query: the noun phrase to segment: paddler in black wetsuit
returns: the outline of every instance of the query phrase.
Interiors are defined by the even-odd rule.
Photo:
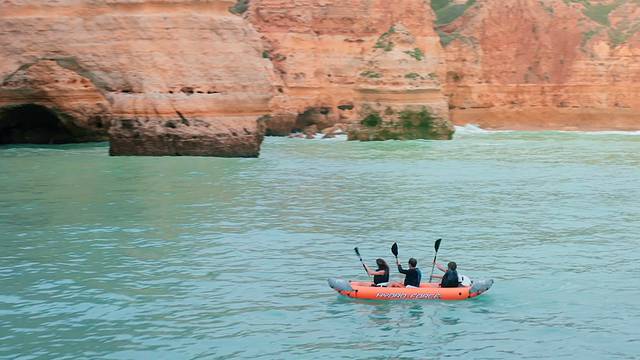
[[[461,283],[457,272],[457,264],[453,261],[448,263],[447,268],[440,264],[436,263],[435,264],[437,268],[446,273],[442,276],[438,275],[433,275],[434,278],[441,278],[441,287],[446,288],[458,287]]]
[[[364,265],[366,270],[368,274],[374,276],[373,281],[374,279],[374,285],[383,287],[388,285],[390,269],[386,262],[382,258],[378,258],[376,261],[378,269],[374,271],[370,270],[369,266]]]
[[[421,271],[417,267],[417,260],[414,258],[410,258],[408,262],[410,268],[405,271],[400,264],[399,260],[395,259],[400,273],[405,274],[404,284],[397,282],[392,283],[390,286],[393,287],[420,287],[421,275]]]

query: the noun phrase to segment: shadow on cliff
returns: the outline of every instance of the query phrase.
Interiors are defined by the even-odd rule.
[[[58,113],[44,106],[33,104],[17,105],[0,108],[0,145],[9,144],[57,144],[72,143],[82,141],[82,136],[65,124],[65,116]]]

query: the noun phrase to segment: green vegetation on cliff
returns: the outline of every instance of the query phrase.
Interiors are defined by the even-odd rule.
[[[396,113],[389,108],[385,109],[385,118],[383,119],[379,112],[368,109],[368,115],[361,120],[362,127],[349,129],[349,140],[373,141],[394,140],[431,139],[451,139],[453,135],[452,127],[449,127],[448,122],[434,115],[428,108],[423,106],[421,109],[406,109]]]
[[[584,14],[591,19],[603,25],[608,26],[610,25],[609,16],[610,13],[623,3],[624,0],[618,0],[610,4],[585,5],[585,9],[583,11]]]
[[[593,29],[583,33],[583,35],[581,43],[581,47],[584,48],[584,47],[589,40],[595,36],[600,32],[600,29]]]
[[[615,47],[619,46],[627,42],[629,38],[640,31],[640,21],[639,21],[632,25],[626,21],[621,23],[618,27],[609,29],[608,33],[610,41],[612,46]]]
[[[441,45],[444,47],[448,46],[452,41],[457,40],[461,40],[470,43],[471,41],[470,39],[462,35],[456,31],[449,33],[447,33],[441,30],[437,30],[437,32],[440,38]]]
[[[375,71],[369,70],[367,70],[360,73],[360,76],[368,78],[381,78],[382,76],[381,74]]]
[[[435,13],[437,18],[436,23],[438,25],[443,25],[448,24],[452,22],[464,14],[465,11],[476,3],[476,0],[468,0],[463,4],[457,4],[452,0],[431,0],[431,6]]]
[[[375,112],[366,116],[361,122],[362,125],[369,127],[376,127],[381,125],[383,121],[383,120],[379,114],[379,113]]]
[[[412,49],[414,50],[408,50],[403,52],[406,54],[407,54],[415,59],[419,61],[422,61],[424,58],[424,54],[421,49],[417,48]]]
[[[404,75],[404,77],[408,79],[415,80],[419,78],[422,78],[418,73],[412,72]]]
[[[577,3],[582,4],[586,6],[588,6],[590,5],[589,0],[563,0],[565,4]]]
[[[436,118],[424,107],[419,111],[415,111],[407,110],[400,112],[399,117],[401,123],[404,129],[412,129],[416,131],[429,133],[432,130],[434,121]]]
[[[383,49],[388,52],[389,51],[393,50],[394,46],[394,43],[390,40],[391,35],[395,33],[396,32],[395,27],[391,26],[388,31],[382,34],[378,39],[374,47],[377,48]]]
[[[468,0],[463,4],[457,4],[452,0],[431,0],[431,6],[436,15],[436,25],[439,26],[445,25],[450,23],[457,19],[465,13],[467,9],[475,4],[477,0]],[[441,45],[445,47],[454,40],[465,38],[456,32],[447,33],[439,29],[436,29],[441,41]]]
[[[414,72],[404,74],[404,78],[412,80],[419,80],[417,79],[424,80],[428,79],[433,80],[437,80],[438,78],[437,74],[433,73],[429,73],[429,74],[423,76],[418,73]]]
[[[584,8],[582,11],[585,16],[598,23],[605,26],[610,26],[609,14],[614,10],[626,2],[628,0],[615,0],[608,4],[592,4],[590,0],[564,0],[564,3],[568,5],[574,3],[578,4],[582,4]]]
[[[242,14],[248,10],[250,0],[237,0],[236,4],[230,8],[229,9],[230,12],[234,14],[238,14],[238,15]]]
[[[586,46],[590,40],[602,32],[603,30],[607,32],[610,46],[615,47],[619,46],[627,42],[629,38],[640,31],[640,21],[634,17],[622,14],[622,19],[617,21],[614,27],[611,23],[610,18],[610,14],[621,6],[630,2],[634,2],[640,4],[639,0],[613,0],[609,3],[605,4],[597,3],[592,3],[593,0],[563,0],[566,5],[575,4],[580,4],[582,7],[582,13],[587,17],[597,24],[596,27],[584,32],[581,43],[582,50],[586,52]]]

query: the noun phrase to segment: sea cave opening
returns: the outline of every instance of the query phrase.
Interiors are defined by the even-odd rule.
[[[0,145],[5,144],[60,144],[74,142],[74,136],[64,125],[59,116],[52,110],[44,106],[33,104],[24,104],[20,105],[0,108]]]

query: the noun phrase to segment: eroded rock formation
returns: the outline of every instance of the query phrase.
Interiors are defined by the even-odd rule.
[[[252,0],[247,18],[264,37],[267,49],[265,55],[271,59],[282,82],[277,88],[284,94],[272,102],[273,117],[267,124],[268,133],[281,134],[315,125],[321,129],[339,123],[351,123],[350,137],[363,140],[388,138],[391,132],[403,138],[450,138],[453,130],[448,120],[448,109],[441,82],[446,73],[443,53],[438,36],[433,28],[433,13],[424,0],[389,1],[385,0],[356,0],[350,1],[328,0]],[[433,119],[430,132],[417,132],[404,126],[399,113],[428,111]],[[371,114],[381,119],[379,126],[367,126],[360,123]]]
[[[99,82],[86,73],[73,58],[60,57],[56,59],[36,59],[32,62],[25,62],[13,72],[5,76],[0,86],[0,144],[21,143],[33,143],[50,144],[106,140],[108,127],[110,123],[110,105],[99,86]]]
[[[258,34],[240,17],[228,12],[234,1],[126,1],[85,1],[73,0],[36,2],[15,0],[0,3],[0,108],[4,109],[5,118],[11,115],[12,121],[0,121],[0,130],[9,123],[15,129],[17,122],[29,123],[15,109],[25,105],[43,106],[59,118],[59,126],[74,134],[88,134],[84,136],[72,136],[72,141],[106,139],[107,131],[111,138],[111,155],[186,155],[257,156],[264,132],[257,119],[268,113],[275,82],[270,60],[261,57],[262,47]]]
[[[352,139],[419,138],[450,138],[453,130],[449,119],[458,124],[474,123],[487,128],[603,130],[607,129],[640,130],[640,5],[637,0],[256,0],[173,0],[160,2],[144,0],[69,0],[47,1],[6,0],[0,6],[0,143],[33,142],[52,143],[111,139],[111,154],[257,156],[263,134],[284,135],[296,130],[309,134],[340,124]]]

